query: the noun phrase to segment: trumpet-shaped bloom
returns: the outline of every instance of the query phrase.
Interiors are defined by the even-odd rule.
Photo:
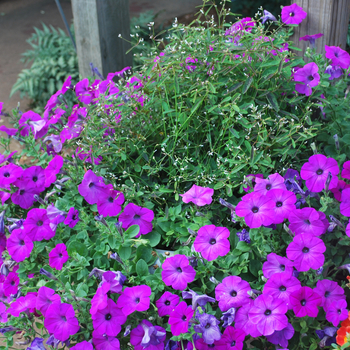
[[[310,233],[302,233],[295,236],[293,240],[287,248],[286,252],[289,259],[294,261],[294,266],[299,272],[303,271],[307,271],[311,268],[316,270],[321,267],[324,263],[325,258],[323,254],[326,250],[326,246],[322,240]]]
[[[322,301],[321,297],[309,287],[305,286],[294,292],[290,296],[290,301],[294,312],[297,317],[302,317],[306,316],[313,317],[317,317],[318,311],[318,306],[320,306]]]
[[[93,350],[93,345],[87,341],[83,340],[85,341],[78,343],[70,349],[73,350]]]
[[[220,330],[218,324],[219,326],[220,321],[219,321],[212,315],[204,313],[205,314],[201,314],[197,315],[197,317],[199,321],[199,325],[194,325],[194,330],[198,333],[202,333],[202,337],[205,343],[208,344],[213,344],[215,340],[216,341],[221,339],[221,335]]]
[[[53,304],[60,304],[61,302],[60,297],[57,293],[56,295],[54,290],[45,286],[43,286],[39,288],[38,293],[36,300],[36,309],[39,310],[45,317],[47,309]]]
[[[130,343],[133,345],[135,350],[141,350],[145,349],[154,350],[164,350],[164,343],[166,336],[166,332],[164,328],[159,326],[154,326],[147,320],[143,320],[138,326],[131,331],[130,339]]]
[[[194,247],[196,251],[201,253],[204,258],[209,261],[215,260],[219,256],[225,256],[230,250],[230,243],[228,239],[230,233],[228,229],[224,227],[217,227],[214,225],[207,225],[200,228],[194,242]]]
[[[16,272],[11,272],[7,275],[6,279],[3,284],[4,290],[4,294],[5,296],[9,296],[17,293],[18,289],[19,282],[19,278]]]
[[[318,73],[319,68],[318,67],[316,63],[312,62],[311,62],[307,64],[302,68],[298,69],[294,74],[294,80],[297,82],[295,88],[299,93],[304,94],[309,97],[312,93],[312,87],[316,87],[319,84],[320,80],[320,76]]]
[[[326,230],[324,224],[321,219],[319,213],[313,208],[306,207],[302,209],[295,209],[291,211],[288,218],[290,222],[289,229],[297,235],[301,233],[309,233],[318,236],[325,233]]]
[[[73,207],[71,207],[68,212],[67,216],[64,221],[64,224],[69,226],[70,228],[74,228],[76,224],[80,221],[79,216],[79,211],[77,210]]]
[[[325,57],[331,60],[333,65],[337,65],[344,69],[348,69],[350,65],[350,57],[349,53],[348,53],[339,47],[333,46],[329,46],[325,45]]]
[[[15,260],[16,262],[20,262],[24,260],[29,257],[31,252],[33,248],[33,243],[32,241],[25,232],[24,230],[20,229],[16,229],[12,231],[10,236],[7,241],[7,247],[8,251],[14,261]]]
[[[180,300],[178,296],[167,291],[161,296],[161,298],[156,301],[156,305],[158,309],[158,313],[160,317],[162,317],[170,314],[179,303]]]
[[[164,283],[168,286],[172,286],[176,290],[184,290],[187,288],[187,284],[193,281],[195,277],[196,273],[192,266],[189,263],[188,258],[184,255],[175,255],[175,256],[167,258],[162,265],[162,279]]]
[[[299,24],[307,17],[307,13],[303,10],[303,8],[294,3],[293,5],[283,7],[281,16],[282,20],[285,24]]]
[[[122,222],[122,228],[126,229],[133,225],[138,225],[140,228],[140,233],[135,237],[139,237],[142,233],[144,235],[152,231],[153,227],[152,222],[154,218],[154,213],[152,210],[138,206],[132,203],[126,205],[123,213],[121,213],[117,221]]]
[[[33,293],[28,293],[26,294],[28,295],[17,298],[16,301],[12,302],[10,308],[8,309],[8,313],[15,317],[19,317],[20,313],[25,312],[34,312],[34,311],[36,304],[36,295]]]
[[[330,65],[326,67],[325,72],[325,73],[330,75],[329,80],[331,80],[339,78],[343,73],[343,69],[340,67],[336,65]]]
[[[274,213],[273,216],[274,218],[273,223],[278,224],[283,223],[284,219],[288,218],[290,212],[295,210],[295,205],[297,198],[293,192],[280,189],[274,189],[267,192],[267,197],[274,201],[275,205],[273,209]]]
[[[19,181],[21,182],[16,181],[16,185],[18,188],[17,192],[12,193],[11,198],[12,202],[17,205],[24,209],[29,209],[33,204],[35,200],[34,195],[39,193],[39,192],[36,188],[32,187],[27,183],[23,181]]]
[[[144,311],[148,310],[150,303],[150,297],[152,292],[150,287],[146,285],[138,285],[140,286],[129,287],[125,288],[122,295],[118,299],[117,306],[122,309],[123,312],[126,316],[136,311]]]
[[[341,177],[345,179],[350,179],[350,161],[346,161],[343,165],[343,168],[341,173]]]
[[[119,293],[122,291],[123,285],[126,280],[126,277],[119,271],[113,272],[115,271],[108,271],[103,273],[102,278],[102,283],[108,283],[110,287],[109,286],[109,291],[112,293]]]
[[[107,303],[108,299],[107,294],[110,288],[110,284],[106,282],[105,282],[98,288],[96,292],[91,301],[91,306],[90,313],[91,315],[95,314],[98,310],[101,310],[107,307]]]
[[[50,251],[49,256],[49,263],[50,267],[54,268],[57,270],[61,270],[63,266],[63,265],[69,258],[66,247],[67,246],[63,243],[59,243],[61,244],[57,244],[55,248]]]
[[[342,201],[341,196],[342,198],[342,191],[348,188],[350,188],[350,184],[348,184],[344,181],[343,180],[339,180],[337,186],[337,187],[331,189],[331,191],[333,194],[335,199],[336,199],[340,202]]]
[[[282,347],[286,348],[288,345],[288,340],[292,338],[294,334],[294,330],[293,326],[289,323],[288,323],[287,327],[279,331],[275,331],[274,333],[268,336],[267,335],[267,340],[273,344],[282,346]]]
[[[336,160],[332,158],[328,158],[325,156],[320,154],[316,154],[309,158],[308,162],[304,163],[301,169],[301,176],[303,180],[306,180],[305,183],[308,189],[313,192],[320,192],[324,189],[327,178],[329,171],[332,175],[332,179],[329,186],[329,190],[337,186],[339,169],[338,164]]]
[[[179,335],[187,332],[188,330],[189,323],[194,313],[193,309],[189,306],[183,301],[181,301],[170,314],[168,323],[171,325],[171,331],[174,336],[179,336]]]
[[[254,188],[254,192],[256,192],[260,193],[264,195],[268,193],[270,191],[275,189],[286,190],[286,187],[284,183],[284,179],[280,174],[276,173],[274,174],[269,175],[267,179],[258,178],[257,176],[256,180],[255,178],[256,184]]]
[[[211,204],[212,200],[212,197],[214,193],[214,190],[210,188],[198,186],[194,184],[191,188],[190,190],[183,194],[180,194],[184,203],[187,203],[192,202],[198,206],[202,206]]]
[[[306,35],[302,37],[299,38],[299,41],[309,41],[309,42],[311,45],[312,46],[316,45],[315,44],[316,39],[317,39],[323,36],[325,34],[319,33],[318,34],[310,35]]]
[[[94,331],[92,341],[96,349],[97,350],[121,350],[120,348],[120,344],[119,340],[115,337],[110,337],[106,335],[101,335],[98,333]]]
[[[44,171],[45,177],[45,187],[49,187],[50,185],[56,181],[56,176],[60,171],[63,165],[63,157],[56,155],[49,163],[47,167],[46,167]]]
[[[19,166],[18,166],[11,163],[9,164],[4,166],[0,168],[0,187],[6,187],[10,184],[15,182],[18,178],[20,178],[23,172],[23,169]]]
[[[262,269],[264,277],[268,278],[272,277],[275,273],[280,273],[284,272],[291,276],[293,272],[293,268],[294,264],[288,259],[284,257],[282,257],[274,253],[271,253],[267,255],[267,260],[263,265]]]
[[[264,10],[263,13],[263,17],[260,19],[262,20],[262,24],[265,24],[267,20],[276,21],[277,21],[276,17],[269,12],[270,11]]]
[[[330,305],[326,313],[326,319],[333,324],[334,327],[337,327],[341,321],[348,319],[347,303],[345,299],[341,299]]]
[[[321,280],[317,281],[316,288],[314,288],[314,292],[318,294],[322,299],[322,302],[320,306],[323,307],[326,312],[330,306],[340,300],[346,299],[343,288],[339,286],[337,282],[324,279],[326,280]]]
[[[216,286],[215,291],[215,298],[219,303],[219,307],[221,311],[226,311],[233,307],[237,308],[245,304],[249,300],[249,296],[247,292],[251,290],[249,283],[243,280],[237,276],[227,276],[221,281],[223,282]]]
[[[82,183],[78,187],[79,192],[89,204],[96,204],[100,200],[101,200],[109,195],[110,187],[106,186],[102,177],[98,177],[93,171],[89,169],[85,174]]]
[[[31,209],[28,213],[26,219],[23,224],[25,231],[29,237],[33,241],[40,241],[44,239],[49,240],[55,236],[55,232],[51,229],[50,225],[50,221],[48,217],[46,209]]]
[[[233,326],[228,326],[223,333],[223,334],[221,338],[218,342],[216,342],[218,350],[242,350],[243,348],[243,344],[246,334],[242,329],[231,327]]]
[[[120,192],[115,190],[110,190],[109,194],[108,196],[103,198],[97,202],[97,206],[98,212],[99,214],[105,216],[103,217],[109,216],[111,217],[116,216],[120,213],[121,209],[121,205],[123,204],[125,199],[123,193]]]
[[[45,174],[44,169],[40,166],[33,166],[24,170],[21,177],[21,181],[24,181],[29,186],[35,188],[38,192],[42,192],[45,188]],[[17,187],[17,181],[15,184],[16,184]]]

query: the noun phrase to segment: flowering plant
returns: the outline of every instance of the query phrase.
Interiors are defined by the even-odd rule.
[[[299,137],[294,121],[312,116],[310,108],[314,106],[329,75],[321,72],[317,64],[325,59],[320,57],[298,69],[290,69],[301,60],[288,53],[284,40],[290,31],[281,24],[274,40],[252,36],[265,28],[259,22],[247,18],[230,26],[225,33],[217,34],[217,28],[186,28],[193,35],[206,33],[204,42],[193,41],[193,53],[179,62],[169,60],[170,53],[182,56],[176,37],[183,31],[174,31],[172,42],[138,74],[125,78],[128,67],[119,72],[111,73],[103,81],[83,79],[73,87],[70,76],[47,103],[42,117],[31,111],[23,113],[14,109],[15,128],[1,129],[24,144],[22,158],[8,151],[0,158],[0,194],[3,210],[0,216],[0,247],[2,254],[0,273],[0,316],[8,346],[13,346],[15,332],[19,332],[31,349],[43,349],[43,342],[51,347],[66,346],[75,349],[172,349],[241,349],[245,346],[260,349],[273,346],[294,349],[314,349],[332,344],[347,346],[348,332],[345,271],[350,272],[349,246],[350,188],[350,164],[338,154],[336,159],[315,152],[296,169],[266,171],[276,164],[264,152],[277,156],[286,143],[288,149],[283,155],[289,164],[291,154],[313,135]],[[205,180],[197,178],[202,170],[193,166],[182,174],[169,165],[178,161],[175,154],[185,156],[193,133],[207,138],[206,150],[217,148],[218,165],[209,160],[210,169],[220,169],[221,164],[236,166],[227,178]],[[282,10],[282,20],[292,24],[303,20],[306,12],[293,5]],[[194,92],[183,90],[184,73],[196,81],[205,74],[208,82]],[[343,74],[347,56],[338,48],[329,48],[332,58]],[[264,151],[259,152],[241,137],[248,124]],[[242,70],[236,89],[228,88],[235,78],[219,78],[228,74],[234,61]],[[170,122],[176,134],[157,135],[163,118]],[[273,117],[278,113],[285,115],[285,121],[267,135],[261,125],[274,129]],[[217,45],[226,45],[226,50],[217,62],[211,55]],[[208,163],[195,141],[191,151],[198,152],[198,162]],[[193,117],[203,107],[209,122]],[[78,100],[73,106],[64,97],[69,93]],[[265,11],[263,21],[276,20]],[[36,165],[23,163],[23,154]],[[220,162],[220,154],[229,157],[227,162]],[[286,90],[279,96],[275,85]],[[247,193],[240,199],[238,188]],[[218,132],[211,124],[221,123]],[[264,114],[254,114],[263,106]],[[244,157],[243,143],[249,151]],[[9,140],[3,140],[4,147],[9,146]]]

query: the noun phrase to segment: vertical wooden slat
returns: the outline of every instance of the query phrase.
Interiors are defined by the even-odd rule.
[[[126,51],[130,48],[130,44],[118,37],[120,33],[125,39],[130,40],[129,0],[72,0],[72,6],[79,67],[79,71],[83,78],[91,75],[90,63],[94,64],[105,77],[110,72],[114,72],[132,64],[132,57],[130,53],[126,56]]]
[[[293,0],[292,3],[296,3],[306,11],[308,15],[299,26],[295,28],[293,37],[294,45],[302,49],[303,51],[297,54],[303,55],[303,54],[309,45],[309,42],[299,41],[299,38],[306,35],[311,35],[319,33],[324,33],[323,37],[316,40],[317,53],[324,53],[324,45],[335,46],[341,46],[344,50],[346,47],[346,42],[348,27],[350,12],[350,0]]]

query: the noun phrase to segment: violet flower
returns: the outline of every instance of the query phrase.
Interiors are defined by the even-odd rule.
[[[235,317],[237,309],[233,307],[227,310],[227,311],[222,313],[223,315],[221,318],[222,322],[223,320],[223,325],[221,325],[225,328],[229,326],[235,321]]]
[[[166,336],[166,332],[164,328],[159,326],[154,326],[147,320],[142,320],[140,324],[135,328],[131,332],[130,339],[130,343],[134,346],[135,350],[140,350],[148,348],[156,350],[160,350],[164,349],[164,343]]]
[[[348,53],[339,47],[333,46],[329,46],[325,45],[325,56],[332,61],[332,65],[337,66],[338,66],[344,69],[348,69],[350,65],[350,57],[349,53]]]
[[[180,299],[179,296],[178,296],[167,291],[165,292],[164,292],[160,299],[156,300],[156,305],[158,309],[158,313],[160,317],[162,317],[170,314],[179,303]]]
[[[273,208],[273,217],[274,215],[273,224],[281,224],[284,220],[284,219],[288,218],[290,212],[295,210],[295,205],[297,198],[294,193],[286,190],[278,189],[274,189],[267,192],[266,196],[272,200],[276,204]]]
[[[285,272],[289,274],[287,275],[292,275],[293,271],[293,266],[294,264],[288,259],[284,257],[282,257],[274,253],[271,253],[267,255],[267,260],[263,265],[262,269],[264,277],[268,278],[272,277],[275,273],[280,273]]]
[[[263,17],[261,18],[262,22],[262,24],[265,24],[267,20],[273,21],[277,21],[276,17],[269,12],[270,11],[264,10],[263,13]]]
[[[150,303],[150,297],[152,292],[150,287],[146,285],[140,285],[132,287],[126,287],[124,290],[122,295],[118,298],[117,305],[120,308],[122,308],[124,315],[128,315],[136,311],[144,311],[148,310]]]
[[[312,62],[311,62],[307,64],[302,68],[298,69],[294,74],[294,80],[297,82],[295,86],[296,91],[307,96],[310,96],[312,93],[312,87],[316,87],[319,83],[320,81],[320,77],[318,73],[319,68],[318,67],[316,63]]]
[[[215,340],[216,341],[220,339],[221,339],[221,335],[220,330],[218,326],[220,322],[213,315],[207,314],[203,313],[205,314],[200,314],[197,317],[199,321],[199,325],[194,325],[194,330],[198,333],[202,333],[202,337],[205,343],[208,344],[213,344]]]
[[[322,301],[321,297],[309,287],[305,286],[294,292],[290,296],[290,301],[294,312],[296,317],[303,317],[307,316],[312,317],[317,317],[318,313],[318,306],[320,306]]]
[[[256,178],[256,184],[254,188],[254,192],[257,192],[261,194],[265,195],[271,190],[275,189],[286,190],[286,187],[284,183],[284,179],[280,174],[276,173],[274,174],[269,175],[267,179]]]
[[[310,44],[312,48],[315,48],[315,44],[316,40],[317,39],[323,36],[325,34],[319,33],[318,34],[310,35],[306,35],[304,36],[299,38],[299,41],[303,40],[304,41],[309,41]]]
[[[249,231],[245,229],[241,229],[243,230],[240,232],[236,232],[236,234],[239,238],[239,241],[243,241],[249,244],[250,243],[251,243],[250,237],[249,235]]]
[[[215,299],[204,294],[205,295],[200,295],[190,289],[189,292],[185,291],[182,292],[182,295],[183,299],[192,299],[192,309],[196,311],[197,305],[203,307],[207,304],[206,303],[210,302],[212,303],[216,301]]]
[[[33,242],[24,230],[20,229],[16,229],[12,231],[10,236],[7,241],[7,248],[9,253],[13,260],[20,262],[24,260],[29,257],[31,252],[33,248]]]
[[[25,350],[45,350],[45,348],[43,344],[43,341],[45,341],[41,338],[35,338],[31,343],[31,345]]]
[[[344,290],[337,282],[329,280],[323,279],[325,280],[321,280],[317,281],[316,288],[314,288],[314,292],[318,294],[322,299],[322,301],[321,305],[327,313],[328,308],[335,303],[340,300],[345,300],[346,298],[345,293],[344,295]]]
[[[281,16],[282,20],[285,24],[299,24],[307,17],[307,13],[303,10],[303,8],[294,3],[295,4],[293,4],[289,6],[284,6],[282,10]]]
[[[192,202],[198,206],[202,206],[211,204],[214,191],[213,189],[206,187],[202,187],[195,185],[194,185],[185,193],[179,195],[181,196],[184,203],[187,203]]]
[[[289,323],[288,323],[287,327],[279,331],[275,331],[272,335],[267,336],[267,340],[271,343],[273,344],[283,346],[281,347],[286,348],[288,345],[288,341],[292,338],[294,334],[294,330],[293,326]]]
[[[103,198],[108,196],[110,188],[110,186],[106,186],[102,177],[98,177],[93,171],[89,169],[85,174],[82,183],[78,187],[79,192],[90,205],[95,204]]]
[[[192,318],[194,313],[193,309],[189,306],[183,301],[181,301],[170,314],[168,323],[169,323],[171,327],[171,331],[174,336],[179,336],[179,335],[187,332],[188,331],[189,323]]]

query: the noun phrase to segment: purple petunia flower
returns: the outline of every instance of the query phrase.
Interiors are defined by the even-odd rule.
[[[250,242],[251,244],[249,233],[249,231],[245,229],[241,229],[243,230],[240,232],[236,232],[236,234],[239,238],[239,241],[243,241],[249,244]]]
[[[100,200],[101,200],[109,195],[110,187],[106,186],[102,177],[98,177],[93,171],[89,169],[85,174],[82,183],[78,187],[79,192],[89,204],[96,204]]]
[[[311,62],[307,64],[302,68],[298,69],[294,74],[294,79],[297,83],[296,82],[295,90],[302,94],[306,94],[304,95],[309,96],[312,94],[312,87],[316,87],[319,84],[320,80],[320,76],[318,73],[319,68],[318,67],[316,63],[312,62]]]
[[[261,225],[267,226],[271,225],[273,221],[273,210],[275,203],[269,198],[256,192],[252,192],[242,197],[235,210],[236,215],[240,217],[244,217],[247,225],[251,228],[257,228],[263,226]]]
[[[31,209],[28,213],[26,219],[23,224],[25,231],[29,237],[33,241],[40,241],[44,239],[49,240],[55,236],[55,232],[51,229],[50,225],[50,221],[47,215],[47,211],[44,209]]]
[[[322,299],[322,302],[320,306],[323,307],[326,312],[331,305],[335,303],[339,300],[346,299],[343,288],[339,286],[337,282],[324,279],[326,280],[321,280],[317,281],[316,288],[314,288],[314,292],[318,294]]]
[[[160,317],[162,317],[170,314],[179,303],[180,299],[179,296],[178,296],[167,291],[161,296],[161,298],[156,301],[156,305],[158,309],[158,313]]]
[[[39,193],[39,191],[35,188],[30,186],[27,182],[21,181],[20,182],[16,181],[16,185],[19,189],[11,195],[11,199],[14,204],[18,205],[22,208],[25,209],[29,209],[33,204],[35,200],[34,195]]]
[[[109,216],[111,217],[116,216],[120,213],[122,204],[123,204],[125,199],[123,194],[119,191],[114,190],[110,190],[109,194],[108,196],[103,198],[97,202],[97,206],[98,212],[99,214],[105,216],[103,217]]]
[[[293,4],[289,6],[284,6],[282,10],[281,16],[282,20],[285,24],[299,24],[307,17],[307,13],[303,10],[303,8],[294,3],[295,4]]]
[[[57,270],[61,270],[63,266],[64,263],[68,261],[69,257],[66,246],[64,243],[59,243],[61,244],[57,244],[55,248],[50,251],[49,256],[49,263],[50,267],[54,268]]]
[[[345,179],[350,179],[350,161],[346,161],[343,165],[343,168],[341,173],[341,177]]]
[[[221,313],[224,315],[221,318],[222,321],[224,322],[222,326],[225,328],[229,326],[235,321],[235,317],[237,309],[238,308],[231,308],[225,312]]]
[[[32,241],[25,232],[24,230],[20,229],[16,229],[12,231],[10,236],[7,240],[7,247],[9,254],[13,260],[17,261],[15,262],[20,262],[24,260],[29,257],[31,252],[33,248],[33,243]]]
[[[262,24],[265,24],[267,20],[273,21],[277,21],[276,17],[269,12],[270,11],[264,10],[263,13],[263,17],[261,18],[262,22]]]
[[[350,188],[350,184],[348,184],[344,181],[343,180],[339,180],[337,186],[337,187],[331,189],[331,191],[333,194],[335,199],[336,199],[340,202],[342,201],[341,196],[342,198],[342,191],[348,188]]]
[[[215,340],[216,341],[221,339],[221,335],[220,330],[218,324],[219,326],[220,321],[219,321],[212,315],[204,313],[205,314],[199,314],[197,317],[199,321],[199,324],[194,326],[194,330],[198,333],[202,333],[202,337],[205,343],[208,344],[213,344]]]
[[[332,60],[332,65],[336,65],[339,66],[344,69],[348,69],[350,65],[350,57],[349,53],[348,53],[339,47],[333,46],[329,46],[325,45],[325,55],[328,59]]]
[[[108,283],[103,283],[97,290],[91,301],[91,306],[90,313],[91,315],[95,314],[98,310],[101,310],[107,307],[107,303],[108,299],[107,294],[110,288],[110,284]]]
[[[101,335],[98,333],[94,331],[92,335],[92,341],[96,349],[97,350],[120,350],[120,344],[119,340],[115,337],[110,337],[106,335]]]
[[[285,218],[288,218],[290,212],[295,210],[295,204],[297,199],[294,193],[286,190],[276,189],[268,191],[266,196],[272,200],[275,204],[273,211],[274,212],[273,217],[274,217],[273,222],[275,224],[279,224],[283,222]]]
[[[53,303],[46,311],[46,316],[44,321],[44,325],[49,333],[54,334],[55,338],[61,341],[64,341],[68,339],[70,335],[73,335],[78,332],[80,328],[78,320],[75,316],[75,312],[72,305],[64,303],[58,304]]]
[[[325,258],[323,254],[326,250],[326,246],[322,240],[310,233],[302,233],[295,236],[293,240],[287,248],[286,252],[289,259],[294,261],[294,265],[296,269],[300,272],[307,271],[311,268],[316,270],[322,266],[323,266]]]
[[[318,34],[310,35],[306,35],[302,37],[299,38],[299,41],[303,40],[304,41],[309,41],[309,42],[311,46],[311,47],[315,47],[315,45],[316,39],[317,39],[323,36],[325,34],[319,33]]]
[[[301,233],[309,233],[315,236],[321,235],[325,233],[327,228],[325,228],[324,224],[320,218],[320,214],[313,208],[306,207],[302,209],[295,209],[290,212],[288,219],[290,222],[289,229],[297,235]]]
[[[336,188],[338,179],[337,176],[339,172],[339,168],[336,160],[332,158],[327,158],[326,156],[319,154],[310,157],[308,162],[303,164],[301,171],[301,176],[303,180],[306,180],[305,184],[310,191],[315,192],[321,192],[324,188],[328,175],[329,171],[333,176],[328,189]]]
[[[152,231],[153,227],[152,222],[154,218],[154,213],[152,210],[138,206],[132,203],[128,203],[124,209],[124,212],[119,215],[118,221],[122,223],[122,228],[126,229],[133,225],[137,225],[140,227],[140,231],[136,238],[142,234],[144,235]]]
[[[47,309],[53,304],[60,304],[61,302],[60,296],[57,293],[56,295],[54,290],[45,286],[43,286],[39,288],[38,293],[36,300],[36,309],[39,310],[45,317]]]
[[[277,298],[282,299],[289,308],[291,308],[290,303],[290,297],[291,293],[295,291],[300,289],[301,285],[300,281],[295,277],[285,272],[281,273],[275,273],[266,283],[263,290],[263,294],[271,295],[273,298]]]
[[[40,338],[35,338],[31,343],[31,345],[27,348],[25,349],[28,350],[45,350],[45,348],[43,344],[44,339]]]
[[[47,144],[47,150],[53,151],[53,154],[61,152],[62,148],[62,144],[60,140],[60,137],[61,136],[52,134],[53,135],[47,136],[45,137],[43,141],[44,143],[48,141],[52,141],[51,142],[48,146]],[[46,152],[49,153],[49,152],[50,151]]]
[[[182,295],[183,299],[192,299],[192,306],[193,310],[196,310],[197,306],[198,305],[202,307],[204,307],[208,302],[212,302],[212,303],[216,301],[215,299],[206,295],[200,295],[190,289],[189,292],[185,291],[182,292]]]
[[[286,188],[290,191],[293,190],[293,185],[295,182],[300,186],[302,186],[302,181],[298,171],[293,169],[287,169],[287,170],[284,176]]]
[[[4,188],[7,188],[9,184],[13,183],[19,178],[20,178],[23,172],[23,169],[19,166],[18,166],[11,163],[9,164],[4,166],[0,168],[0,186]]]
[[[42,119],[39,114],[36,113],[32,111],[28,111],[24,113],[23,113],[21,117],[18,122],[19,123],[19,127],[21,130],[20,132],[21,136],[28,136],[30,131],[33,131],[34,129],[32,125],[30,123],[33,121],[38,121],[42,120]]]
[[[313,317],[317,317],[318,312],[318,308],[322,301],[321,297],[309,287],[305,286],[294,292],[290,296],[290,301],[294,312],[297,317],[302,317],[306,316]]]
[[[47,206],[47,215],[50,221],[50,226],[53,231],[55,231],[59,223],[61,223],[65,221],[65,217],[67,213],[58,209],[53,205],[51,204]]]
[[[233,307],[237,308],[245,304],[249,300],[249,296],[247,292],[251,290],[249,283],[243,280],[237,276],[226,276],[220,284],[216,286],[215,291],[215,298],[219,303],[219,307],[221,311],[226,311]]]
[[[92,92],[90,87],[89,86],[89,80],[86,78],[76,84],[75,88],[75,92],[77,97],[79,101],[85,104],[90,104],[92,100]]]
[[[35,293],[28,293],[26,294],[28,295],[17,298],[16,301],[12,302],[11,306],[8,310],[8,313],[15,317],[19,317],[20,313],[24,312],[28,314],[34,312],[36,303],[36,297]]]
[[[173,289],[178,290],[184,290],[187,288],[187,284],[193,281],[195,277],[196,273],[192,266],[189,264],[189,260],[185,255],[181,255],[177,254],[177,255],[168,258],[163,262],[162,267],[162,279],[164,283],[168,286],[172,286]]]
[[[126,287],[121,295],[118,299],[117,306],[121,308],[123,312],[126,316],[136,311],[144,311],[148,310],[150,303],[150,297],[152,292],[150,287],[146,285],[140,285],[138,286],[130,287]]]
[[[121,326],[125,323],[127,318],[123,312],[122,309],[118,308],[116,304],[112,299],[108,299],[107,304],[105,308],[98,311],[92,315],[92,321],[95,332],[101,335],[105,334],[108,336],[116,336],[121,330]]]
[[[231,327],[233,326],[228,326],[223,333],[223,334],[221,338],[218,342],[216,342],[218,350],[242,350],[243,348],[243,344],[246,334],[242,329]]]
[[[181,301],[170,314],[168,323],[171,325],[171,331],[174,336],[178,336],[179,335],[187,332],[188,330],[189,323],[194,313],[193,309],[189,306],[183,301]]]
[[[279,331],[275,331],[272,335],[267,336],[267,340],[271,343],[277,345],[279,345],[285,348],[288,346],[288,340],[292,338],[294,334],[294,330],[293,326],[289,323],[288,323],[287,327]]]
[[[201,253],[204,259],[211,261],[217,259],[218,256],[224,256],[229,253],[230,249],[230,243],[228,239],[230,233],[228,229],[224,227],[217,227],[214,225],[205,225],[198,230],[198,234],[195,239],[194,243],[194,247],[196,251]]]
[[[274,253],[271,253],[267,255],[267,261],[264,263],[262,268],[263,274],[265,278],[269,278],[275,274],[276,273],[280,273],[284,272],[291,276],[293,272],[293,268],[294,264],[288,259],[284,257],[282,257]]]
[[[330,65],[328,66],[327,66],[325,70],[325,74],[329,74],[330,75],[329,80],[333,80],[339,78],[343,73],[343,69],[341,67],[337,66]]]
[[[284,179],[280,174],[276,173],[274,174],[269,175],[267,179],[256,178],[256,184],[254,188],[254,192],[257,192],[261,194],[265,195],[271,190],[275,189],[286,190],[286,187],[284,183]]]
[[[326,319],[333,324],[334,328],[338,326],[340,322],[346,320],[348,317],[347,303],[346,300],[342,299],[331,304],[328,309],[326,313]]]
[[[87,341],[85,340],[82,342],[78,343],[70,349],[73,350],[93,350],[93,345]]]
[[[102,274],[102,283],[108,283],[109,285],[109,291],[112,293],[119,293],[122,291],[123,285],[127,278],[119,271],[108,271]]]
[[[251,179],[251,183],[253,188],[255,187],[256,183],[256,178],[260,178],[263,179],[263,174],[250,174],[245,177]],[[246,192],[248,192],[251,188],[247,183],[246,185],[246,181],[243,181],[243,182],[245,186],[243,186],[243,190]]]
[[[134,347],[135,350],[141,350],[145,349],[154,350],[164,350],[164,343],[166,336],[166,332],[164,328],[159,326],[154,326],[147,320],[142,320],[140,324],[135,328],[131,332],[130,338],[130,342]]]
[[[13,272],[10,272],[6,278],[6,279],[3,284],[4,290],[4,295],[7,296],[13,295],[17,293],[18,289],[19,281],[20,281],[18,276],[17,273]]]
[[[56,155],[49,163],[47,167],[46,167],[44,171],[45,177],[45,187],[49,187],[50,185],[56,181],[56,176],[60,171],[63,165],[63,157]]]
[[[73,207],[71,207],[68,212],[67,216],[64,221],[64,224],[69,226],[70,228],[74,228],[76,224],[80,221],[79,216],[79,211],[77,210]]]
[[[190,190],[183,194],[180,194],[184,203],[187,203],[192,202],[198,206],[202,206],[211,204],[214,191],[213,189],[206,187],[202,187],[195,185],[193,185]]]
[[[20,187],[21,182],[26,182],[27,186],[31,187],[35,189],[40,193],[41,192],[45,189],[45,173],[43,168],[39,166],[33,166],[24,170],[20,179],[15,182],[16,186]]]
[[[8,321],[8,314],[6,305],[4,303],[0,302],[0,322],[3,323],[7,323]]]

